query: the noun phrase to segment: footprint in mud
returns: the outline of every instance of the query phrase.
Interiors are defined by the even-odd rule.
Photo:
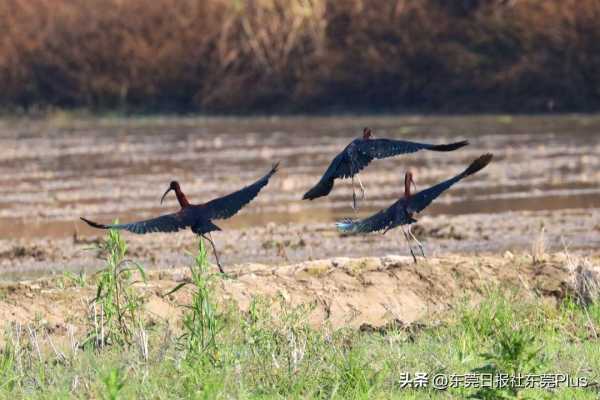
[[[418,238],[424,238],[447,239],[458,240],[458,241],[467,239],[467,236],[457,231],[454,225],[443,225],[427,229],[422,226],[422,225],[413,225],[412,232]]]
[[[28,258],[32,258],[38,261],[42,261],[46,259],[47,255],[45,251],[40,247],[36,246],[27,247],[25,246],[17,245],[6,251],[0,253],[0,259],[6,259],[10,260]]]

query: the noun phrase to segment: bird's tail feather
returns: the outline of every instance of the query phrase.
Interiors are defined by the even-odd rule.
[[[102,229],[109,229],[111,228],[107,225],[97,223],[93,221],[87,219],[83,217],[80,217],[80,219],[87,223],[89,225],[95,228]]]
[[[428,150],[435,151],[442,151],[440,152],[452,151],[456,150],[469,144],[468,140],[463,140],[465,141],[461,141],[447,144],[434,145],[428,148]]]
[[[354,232],[355,228],[355,223],[357,222],[353,219],[349,218],[346,218],[336,222],[336,226],[339,232],[346,233],[350,233]]]
[[[493,157],[493,154],[489,153],[486,153],[471,163],[467,169],[460,176],[465,177],[474,174],[479,171],[485,167],[489,164]]]

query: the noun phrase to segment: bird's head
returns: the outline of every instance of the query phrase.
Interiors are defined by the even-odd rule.
[[[411,184],[414,188],[416,193],[417,189],[417,188],[415,183],[413,179],[413,174],[411,171],[407,171],[405,175],[405,179],[404,183],[405,189],[405,196],[406,198],[410,197],[411,193]]]
[[[363,139],[366,140],[371,138],[372,136],[372,132],[370,128],[366,127],[363,130]]]
[[[163,195],[161,199],[161,204],[163,203],[164,199],[168,193],[172,190],[176,192],[180,191],[180,187],[178,182],[176,181],[171,181],[168,188]]]

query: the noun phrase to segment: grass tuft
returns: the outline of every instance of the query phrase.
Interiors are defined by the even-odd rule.
[[[133,343],[136,330],[142,323],[141,308],[143,304],[143,299],[134,286],[137,282],[134,272],[138,273],[140,279],[146,283],[146,276],[144,268],[138,263],[126,259],[127,245],[117,230],[109,230],[104,242],[99,245],[99,249],[106,255],[106,263],[104,268],[96,274],[97,284],[96,295],[89,305],[90,312],[89,319],[91,325],[86,339],[83,343],[84,346],[90,345],[101,348],[109,344],[129,345]]]

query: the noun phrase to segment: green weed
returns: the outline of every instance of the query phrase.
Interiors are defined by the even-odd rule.
[[[219,328],[219,316],[217,312],[212,286],[216,276],[210,272],[206,248],[202,238],[199,238],[198,252],[194,259],[194,263],[190,265],[190,272],[191,278],[189,282],[185,282],[177,286],[167,294],[171,294],[190,284],[194,286],[191,304],[184,306],[187,311],[183,317],[183,324],[184,332],[181,337],[185,344],[184,345],[188,358],[194,359],[207,357],[212,363],[217,362],[218,354],[217,336]]]
[[[127,246],[117,230],[109,230],[106,239],[99,247],[106,255],[106,265],[97,275],[97,286],[96,295],[90,305],[91,313],[90,317],[91,327],[84,345],[93,344],[97,347],[102,347],[107,344],[132,344],[134,332],[142,323],[140,309],[143,303],[143,298],[135,288],[134,272],[138,272],[142,281],[146,283],[146,275],[143,267],[139,264],[130,260],[126,259]]]
[[[541,347],[537,342],[533,333],[525,328],[509,329],[505,329],[499,333],[491,351],[481,355],[487,363],[483,366],[472,370],[473,373],[480,374],[488,374],[495,378],[500,376],[515,377],[524,377],[529,374],[533,374],[540,371],[544,365],[544,360],[540,357]],[[494,399],[517,398],[522,390],[521,385],[514,385],[509,383],[506,388],[502,387],[480,388],[473,396],[473,398],[482,399]]]
[[[125,385],[125,378],[121,369],[116,368],[112,368],[108,373],[102,380],[104,384],[104,391],[102,394],[102,398],[109,400],[116,400],[120,398],[119,394],[121,393]]]
[[[78,287],[83,288],[87,286],[88,277],[85,271],[81,271],[77,274],[66,270],[63,274],[62,279],[63,287],[67,287],[67,283],[68,284],[74,285]]]

